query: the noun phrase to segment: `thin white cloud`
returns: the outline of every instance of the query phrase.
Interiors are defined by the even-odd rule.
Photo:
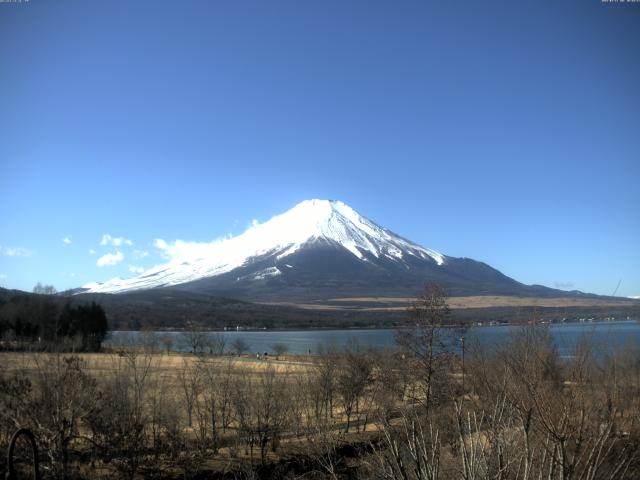
[[[33,255],[34,251],[21,247],[4,247],[0,246],[0,254],[11,257],[29,257]]]
[[[68,236],[61,239],[61,240],[64,245],[69,245],[73,242],[71,240]]]
[[[159,239],[154,239],[153,244],[156,248],[163,250],[169,247],[166,241],[162,239],[158,238]]]
[[[113,237],[109,234],[104,234],[100,242],[100,245],[105,246],[112,246],[119,247],[124,245],[129,246],[133,245],[132,241],[123,237]]]
[[[129,272],[136,274],[140,274],[144,272],[145,271],[144,267],[130,265],[128,268]]]
[[[153,246],[159,250],[160,250],[160,255],[162,258],[169,259],[172,257],[169,244],[164,240],[162,239],[154,239],[153,244]]]
[[[250,223],[250,227],[255,227],[259,225],[259,221],[258,220],[254,218],[255,219],[252,219]]]
[[[168,243],[163,239],[154,239],[153,246],[159,250],[160,257],[173,261],[185,262],[186,261],[192,261],[213,256],[217,253],[220,246],[226,240],[232,238],[231,233],[226,236],[215,240],[211,242],[193,242],[180,240],[176,240],[172,243]]]
[[[640,295],[636,295],[634,296],[630,296],[627,298],[638,300],[640,300]]]
[[[99,267],[116,265],[124,260],[124,256],[122,252],[116,250],[116,253],[108,253],[104,255],[97,260],[96,265]]]
[[[89,249],[88,251],[90,255],[93,255],[97,252],[93,249]]]
[[[141,259],[147,257],[149,254],[149,252],[145,250],[145,251],[138,250],[134,250],[132,254],[133,258],[136,259]]]
[[[0,274],[0,279],[6,279],[9,277],[5,274]]]

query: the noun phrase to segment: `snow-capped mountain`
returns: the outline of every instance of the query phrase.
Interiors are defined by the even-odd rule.
[[[430,259],[439,265],[444,263],[445,257],[437,252],[417,245],[402,238],[370,221],[342,202],[316,199],[302,202],[283,214],[274,217],[266,223],[254,225],[241,235],[203,246],[196,256],[189,258],[177,257],[167,264],[155,267],[131,279],[116,278],[102,284],[92,283],[83,286],[90,293],[113,293],[181,284],[204,278],[220,275],[251,263],[253,259],[271,255],[277,263],[303,248],[318,242],[332,243],[344,249],[361,261],[366,262],[372,256],[376,258],[384,257],[400,261],[407,256]],[[254,274],[255,279],[260,280],[281,274],[280,268],[276,264]],[[285,263],[285,268],[292,268]]]
[[[226,295],[254,300],[329,298],[336,295],[362,295],[415,294],[427,281],[436,281],[446,285],[453,294],[504,294],[521,293],[528,288],[485,264],[468,259],[449,257],[409,241],[367,219],[341,201],[317,200],[303,201],[288,211],[262,224],[256,224],[241,235],[206,244],[175,243],[170,261],[129,279],[113,279],[103,284],[93,283],[83,286],[80,293],[117,293],[165,287]]]

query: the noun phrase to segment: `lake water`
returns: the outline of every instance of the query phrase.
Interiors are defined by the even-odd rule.
[[[393,348],[395,344],[395,329],[354,329],[352,330],[304,330],[282,331],[227,331],[219,333],[224,337],[227,350],[235,339],[242,338],[248,345],[252,353],[272,352],[274,343],[284,343],[288,348],[288,352],[294,354],[315,354],[324,346],[332,346],[341,350],[351,342],[355,342],[361,346],[377,348]],[[569,355],[579,340],[586,335],[597,346],[607,349],[621,348],[628,343],[640,345],[640,323],[636,321],[613,321],[598,323],[573,323],[548,325],[549,331],[561,355]],[[503,344],[512,333],[522,327],[511,325],[493,326],[471,327],[465,334],[465,341],[469,345],[476,343],[486,346]],[[141,345],[146,337],[139,331],[112,331],[106,343],[113,346],[125,344],[130,345]],[[184,332],[153,332],[157,339],[168,336],[172,339],[172,351],[190,351]]]

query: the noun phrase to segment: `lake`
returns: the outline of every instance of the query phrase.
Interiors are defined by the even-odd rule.
[[[362,346],[377,348],[393,348],[395,344],[395,329],[354,329],[352,330],[303,330],[281,331],[232,331],[218,332],[225,338],[227,350],[235,339],[242,338],[248,345],[252,353],[272,352],[274,343],[284,343],[288,348],[288,352],[294,354],[316,354],[322,346],[333,346],[340,350],[353,341]],[[585,335],[589,337],[595,345],[605,349],[621,348],[628,343],[640,344],[640,322],[632,321],[554,324],[547,327],[561,355],[570,355],[577,342]],[[476,343],[486,346],[503,344],[512,333],[521,327],[513,325],[471,327],[465,334],[465,342],[469,345]],[[104,344],[113,346],[122,345],[141,345],[144,340],[143,332],[134,331],[112,331]],[[157,339],[167,336],[172,338],[172,351],[190,351],[184,332],[159,332],[153,332]]]

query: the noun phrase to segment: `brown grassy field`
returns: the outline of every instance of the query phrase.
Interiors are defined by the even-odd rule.
[[[529,307],[552,308],[638,306],[639,302],[631,299],[622,299],[616,300],[606,299],[565,297],[557,298],[549,298],[502,296],[467,296],[463,297],[448,297],[448,304],[451,309],[469,309],[507,307]],[[286,304],[280,303],[282,305],[287,305],[310,310],[329,310],[384,311],[405,311],[415,299],[407,297],[345,297],[343,298],[334,298],[321,303]]]
[[[221,357],[209,356],[205,357],[207,362],[221,367],[230,361],[242,372],[262,372],[270,367],[275,369],[279,373],[294,373],[305,374],[313,364],[312,357],[304,356],[281,355],[279,359],[259,360],[253,356],[245,355],[241,356],[227,356]],[[48,353],[16,352],[0,352],[0,362],[6,372],[18,370],[35,370],[39,364],[48,363],[61,354]],[[202,358],[191,354],[172,352],[170,354],[162,353],[147,354],[150,358],[155,372],[170,376],[174,376],[184,368],[202,360]],[[100,375],[112,371],[114,367],[122,358],[118,353],[110,353],[77,353],[73,354],[86,362],[87,371],[94,375]],[[68,353],[63,355],[68,356],[72,354]]]

